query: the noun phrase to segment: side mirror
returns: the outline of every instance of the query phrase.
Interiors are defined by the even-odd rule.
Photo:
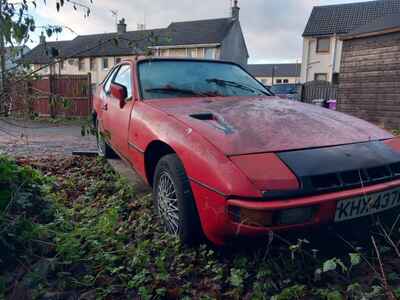
[[[125,101],[127,97],[127,88],[124,86],[114,83],[112,83],[110,88],[111,94],[112,96],[119,100],[120,104],[120,108],[123,108],[126,102]]]

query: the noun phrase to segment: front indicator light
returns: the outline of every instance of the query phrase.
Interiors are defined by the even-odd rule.
[[[316,210],[315,207],[302,207],[300,208],[296,208],[284,210],[278,212],[276,218],[276,224],[279,225],[291,225],[305,223],[310,221],[314,216]]]
[[[273,213],[270,211],[256,210],[238,207],[236,206],[229,206],[228,211],[229,215],[234,222],[245,225],[263,227],[271,226],[273,223]]]

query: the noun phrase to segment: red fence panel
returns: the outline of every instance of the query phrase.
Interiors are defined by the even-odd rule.
[[[89,73],[88,75],[57,75],[43,76],[38,79],[29,81],[26,90],[26,97],[33,97],[31,113],[35,113],[41,116],[71,116],[84,117],[90,115],[91,111],[91,105],[92,101],[91,96],[91,77]]]

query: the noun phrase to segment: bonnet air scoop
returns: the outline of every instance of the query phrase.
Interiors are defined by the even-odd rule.
[[[210,112],[200,112],[202,113],[198,113],[190,114],[190,117],[207,123],[214,127],[215,128],[222,131],[226,134],[232,134],[234,131],[232,127],[223,119],[223,117]]]
[[[214,120],[215,118],[213,114],[209,112],[205,112],[207,113],[201,113],[191,114],[190,117],[203,121],[207,121]]]

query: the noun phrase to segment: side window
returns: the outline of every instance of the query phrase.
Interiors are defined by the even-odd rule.
[[[127,91],[127,97],[128,99],[132,97],[132,74],[130,65],[126,65],[126,64],[120,67],[118,72],[116,76],[113,81],[114,82],[118,84],[126,87]]]
[[[116,69],[112,70],[109,74],[104,84],[104,90],[107,94],[109,93],[112,80],[115,76],[116,73],[118,69],[117,67]]]

